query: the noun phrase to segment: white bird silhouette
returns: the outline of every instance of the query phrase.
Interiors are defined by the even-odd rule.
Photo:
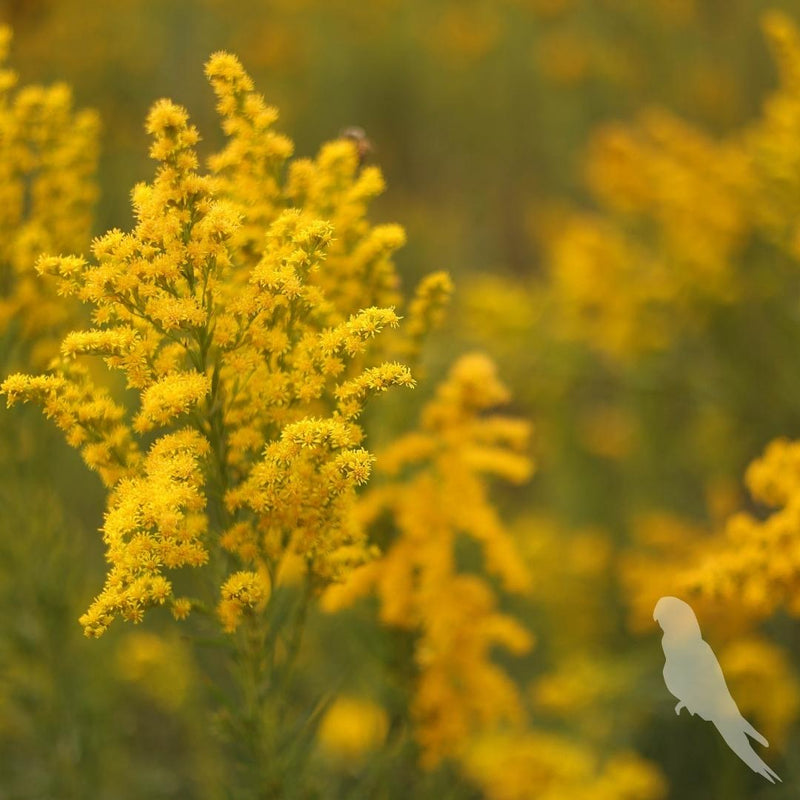
[[[665,655],[664,680],[667,688],[679,701],[675,708],[676,715],[685,707],[692,715],[697,714],[704,720],[712,722],[730,748],[754,771],[760,774],[772,783],[782,780],[756,753],[747,737],[751,737],[766,747],[769,742],[741,714],[728,689],[722,670],[712,649],[703,639],[697,619],[691,607],[678,598],[668,596],[660,598],[655,607],[653,617],[663,630],[662,647]]]

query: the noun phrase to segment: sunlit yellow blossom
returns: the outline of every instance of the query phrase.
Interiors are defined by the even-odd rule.
[[[684,329],[688,321],[699,326],[706,324],[708,304],[727,305],[743,292],[737,260],[744,251],[754,228],[749,210],[754,186],[751,139],[736,136],[718,141],[660,109],[647,109],[633,125],[609,125],[599,131],[592,140],[587,163],[587,180],[603,210],[595,216],[574,214],[549,245],[552,288],[548,290],[561,336],[582,341],[623,361],[648,351],[665,349]]]
[[[752,248],[765,241],[795,258],[800,254],[798,155],[796,132],[800,117],[797,87],[800,79],[800,35],[789,17],[774,11],[764,17],[764,26],[779,71],[780,85],[766,100],[761,115],[743,129],[718,139],[661,109],[647,108],[633,124],[606,124],[593,137],[587,158],[586,179],[600,206],[596,214],[573,213],[547,245],[549,284],[543,287],[558,336],[581,342],[624,363],[652,351],[664,350],[686,334],[704,330],[716,308],[725,308],[739,299],[777,292],[779,285],[752,269]]]

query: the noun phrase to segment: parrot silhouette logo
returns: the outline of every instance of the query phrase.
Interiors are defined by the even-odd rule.
[[[769,742],[741,714],[728,689],[722,670],[712,649],[703,639],[697,619],[691,607],[685,602],[675,597],[667,596],[659,599],[654,610],[653,619],[658,622],[663,631],[662,646],[665,656],[663,675],[667,690],[679,700],[675,708],[676,715],[684,708],[714,724],[728,746],[754,771],[773,783],[782,779],[756,754],[747,736],[767,747]]]

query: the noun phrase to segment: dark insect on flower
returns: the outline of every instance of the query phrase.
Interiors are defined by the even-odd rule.
[[[363,128],[356,126],[351,126],[344,129],[340,132],[340,138],[344,139],[348,139],[354,142],[356,145],[360,168],[367,158],[374,150],[372,143],[368,138]]]

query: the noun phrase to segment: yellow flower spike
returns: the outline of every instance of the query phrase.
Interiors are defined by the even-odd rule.
[[[118,327],[113,330],[99,330],[81,331],[69,333],[62,342],[61,351],[64,358],[73,358],[78,355],[109,355],[122,353],[130,351],[138,338],[137,332],[131,328]]]
[[[272,127],[278,118],[278,111],[264,102],[263,98],[254,91],[252,81],[236,57],[227,53],[219,52],[212,55],[206,65],[206,74],[217,98],[217,109],[223,119],[223,128],[229,139],[227,146],[219,153],[210,158],[209,163],[221,189],[232,197],[243,221],[235,239],[242,255],[251,267],[263,249],[264,233],[283,205],[278,177],[283,163],[292,155],[293,145],[288,138],[272,131]]]
[[[357,378],[339,385],[335,390],[335,395],[337,399],[337,408],[344,419],[351,420],[356,418],[363,410],[366,400],[371,394],[375,394],[385,391],[392,386],[412,387],[416,384],[408,368],[404,365],[395,363],[385,363],[380,366],[367,369]]]
[[[105,589],[80,620],[88,636],[100,635],[116,613],[131,621],[140,621],[146,607],[165,603],[171,596],[171,586],[161,573],[162,564],[171,568],[206,563],[207,554],[199,538],[206,526],[194,527],[191,513],[203,509],[205,501],[199,490],[201,480],[195,465],[207,452],[207,444],[196,432],[186,429],[163,437],[154,444],[144,462],[144,476],[122,480],[112,493],[103,531],[111,567]]]
[[[142,394],[141,410],[134,421],[134,429],[141,433],[157,427],[164,427],[179,415],[185,413],[207,396],[211,389],[211,381],[207,376],[190,372],[178,372],[166,376],[149,386]]]

